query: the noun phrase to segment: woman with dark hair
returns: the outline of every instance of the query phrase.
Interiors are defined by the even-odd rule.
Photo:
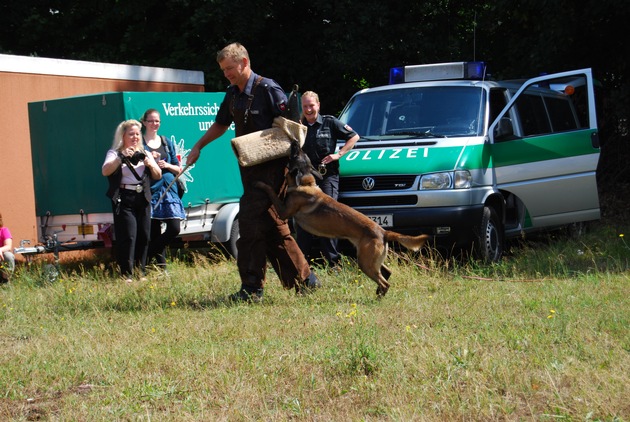
[[[172,183],[175,178],[182,171],[173,140],[157,134],[161,124],[159,111],[149,108],[144,114],[141,121],[144,126],[144,144],[145,150],[151,153],[155,159],[162,175],[161,179],[153,180],[151,184],[151,205],[152,209],[151,230],[148,257],[149,264],[154,259],[159,268],[165,270],[166,266],[166,248],[179,234],[181,227],[181,221],[185,219],[185,211],[176,182]]]

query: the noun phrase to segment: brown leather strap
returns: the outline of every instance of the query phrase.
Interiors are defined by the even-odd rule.
[[[263,78],[262,76],[258,75],[258,76],[254,83],[252,87],[251,94],[248,99],[248,100],[244,115],[244,126],[246,126],[249,113],[251,107],[253,102],[255,90],[262,80]]]

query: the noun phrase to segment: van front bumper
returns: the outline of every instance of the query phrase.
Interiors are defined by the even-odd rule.
[[[475,228],[481,224],[484,205],[473,205],[469,206],[436,207],[414,208],[377,208],[356,208],[356,210],[368,216],[391,215],[393,219],[391,226],[383,228],[409,235],[428,234],[434,237],[436,243],[445,247],[450,247],[454,246],[463,247],[469,246],[475,237]]]

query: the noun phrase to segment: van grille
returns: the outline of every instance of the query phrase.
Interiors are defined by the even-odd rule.
[[[369,191],[371,192],[387,190],[404,190],[412,188],[415,182],[417,175],[388,175],[386,176],[362,176],[344,177],[340,178],[340,192],[366,192],[362,185],[364,180],[368,177],[371,177],[374,181],[374,187]]]
[[[417,205],[418,201],[418,197],[415,195],[397,195],[391,196],[380,196],[358,197],[340,197],[339,202],[343,203],[353,208],[358,207],[375,207],[380,206],[387,207],[407,205],[408,206],[413,205]]]

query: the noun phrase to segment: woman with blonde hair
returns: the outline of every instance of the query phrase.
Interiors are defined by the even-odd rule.
[[[115,245],[117,260],[121,273],[129,284],[132,280],[135,265],[139,268],[141,278],[144,278],[150,234],[151,210],[150,204],[151,200],[150,179],[161,179],[161,171],[152,155],[145,152],[142,140],[142,124],[134,119],[121,122],[117,127],[111,149],[108,150],[102,168],[102,174],[108,178],[109,184],[107,195],[112,201],[112,208],[114,216],[114,230],[116,241]]]

